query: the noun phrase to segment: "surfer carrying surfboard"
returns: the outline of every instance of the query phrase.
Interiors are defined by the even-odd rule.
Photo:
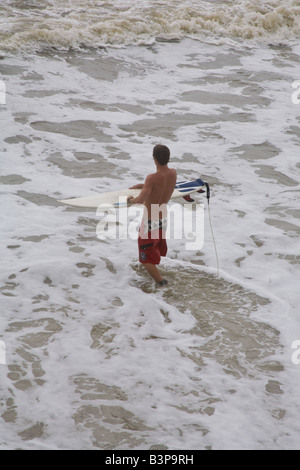
[[[161,286],[167,284],[166,280],[162,278],[161,274],[157,267],[159,264],[162,256],[166,256],[167,250],[166,236],[167,220],[167,204],[173,192],[177,177],[176,170],[168,167],[170,156],[170,151],[168,147],[164,145],[158,144],[153,149],[153,156],[156,167],[156,172],[147,176],[144,183],[133,186],[129,189],[141,189],[141,193],[135,198],[131,196],[128,197],[128,204],[144,204],[144,210],[138,237],[139,260],[145,267],[152,278]]]

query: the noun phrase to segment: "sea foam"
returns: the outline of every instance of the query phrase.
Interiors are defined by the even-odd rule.
[[[147,2],[129,1],[107,2],[81,1],[73,2],[56,0],[45,7],[35,6],[34,10],[24,9],[23,1],[18,7],[15,3],[6,2],[0,9],[2,15],[0,41],[1,50],[6,52],[21,51],[38,51],[50,48],[59,49],[105,47],[111,46],[118,47],[131,44],[151,44],[156,41],[175,41],[187,37],[227,41],[234,40],[250,40],[255,42],[274,43],[300,38],[300,9],[299,2],[291,0],[275,0],[267,2],[244,0],[217,2],[186,0],[182,1],[170,0],[162,3],[157,1]]]

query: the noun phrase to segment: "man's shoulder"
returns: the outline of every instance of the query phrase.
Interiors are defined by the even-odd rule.
[[[169,175],[175,178],[176,180],[177,176],[177,173],[175,169],[171,168],[169,170]]]
[[[157,176],[157,173],[151,173],[153,174],[149,174],[146,178],[145,182],[150,182],[155,180]]]
[[[149,174],[146,178],[145,182],[148,183],[153,183],[161,181],[161,179],[166,175],[164,172],[164,175],[160,174],[160,172],[154,172],[156,173]],[[175,169],[168,168],[168,174],[171,175],[176,178],[177,177],[177,173]]]

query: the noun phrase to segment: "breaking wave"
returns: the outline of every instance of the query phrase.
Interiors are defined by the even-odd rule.
[[[115,0],[101,2],[94,0],[53,0],[31,1],[29,6],[27,0],[3,0],[0,7],[0,47],[2,51],[39,50],[49,47],[61,49],[112,46],[118,47],[133,44],[141,45],[152,44],[156,41],[178,41],[185,37],[206,38],[246,40],[272,43],[300,38],[300,0],[237,0],[231,1],[209,0],[169,0],[165,1]]]

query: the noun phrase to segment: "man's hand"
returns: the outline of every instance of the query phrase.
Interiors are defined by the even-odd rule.
[[[140,184],[136,185],[129,189],[141,189],[141,190],[140,194],[136,197],[129,196],[127,199],[127,203],[130,204],[144,204],[145,200],[147,200],[152,189],[152,181],[153,175],[148,175],[146,179],[144,184]]]

